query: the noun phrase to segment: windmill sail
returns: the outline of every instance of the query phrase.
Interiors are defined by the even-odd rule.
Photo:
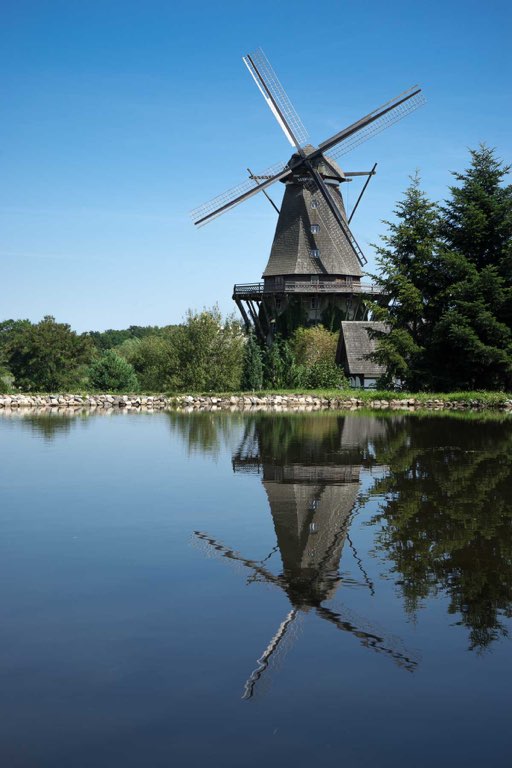
[[[191,216],[195,225],[201,226],[211,221],[221,214],[253,196],[289,174],[289,169],[287,163],[277,163],[256,176],[261,181],[255,185],[254,178],[250,178],[200,206],[191,212]]]
[[[292,609],[281,623],[264,652],[257,661],[257,666],[250,675],[245,684],[242,699],[248,699],[253,697],[256,685],[261,679],[264,673],[269,667],[271,663],[275,664],[277,659],[283,657],[283,652],[286,648],[286,640],[290,643],[294,641],[290,637],[290,631],[299,614],[298,609]]]
[[[334,247],[345,263],[349,260],[353,260],[354,254],[361,266],[365,265],[367,260],[351,231],[348,224],[344,207],[337,199],[342,200],[341,196],[337,190],[336,199],[332,200],[333,204],[337,206],[340,211],[340,215],[344,223],[343,229],[325,199],[319,192],[315,181],[312,179],[305,185],[312,196],[315,196],[317,203],[317,213]],[[353,268],[347,271],[348,274],[357,274],[357,271]],[[333,196],[329,189],[330,196],[331,200]]]
[[[355,616],[355,613],[344,608],[338,612],[332,610],[324,606],[319,606],[316,610],[318,616],[330,622],[342,631],[347,632],[357,637],[363,646],[392,659],[397,665],[410,672],[414,671],[418,665],[418,655],[405,649],[400,638],[378,631],[371,625]]]
[[[364,142],[397,122],[424,104],[425,100],[420,88],[414,87],[378,108],[360,120],[344,129],[334,136],[318,145],[318,152],[327,153],[327,157],[336,158],[348,153]]]
[[[292,146],[298,149],[306,144],[308,139],[308,134],[302,122],[262,49],[258,48],[255,52],[246,55],[243,59],[258,88]]]

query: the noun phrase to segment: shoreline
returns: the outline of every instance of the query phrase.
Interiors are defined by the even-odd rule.
[[[439,397],[435,395],[427,396],[378,397],[378,392],[373,400],[366,392],[364,399],[341,392],[340,394],[324,396],[304,393],[291,394],[197,395],[179,395],[175,396],[157,395],[113,395],[109,394],[87,395],[62,394],[58,395],[0,395],[0,413],[24,410],[28,408],[42,412],[87,410],[92,411],[130,411],[141,410],[148,411],[175,410],[190,412],[227,410],[234,411],[269,410],[275,411],[324,410],[356,410],[364,408],[379,410],[456,410],[498,410],[512,413],[512,396],[504,395],[500,402],[489,402],[469,394],[466,399],[459,393],[451,400],[449,394]]]

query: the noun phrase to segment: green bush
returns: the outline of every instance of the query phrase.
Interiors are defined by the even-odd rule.
[[[336,356],[339,334],[329,331],[321,325],[316,325],[309,328],[301,327],[296,330],[290,342],[291,350],[295,358],[297,364],[301,365],[310,366],[319,362],[328,362],[334,364]]]
[[[138,390],[139,384],[133,366],[120,356],[113,350],[108,350],[95,362],[89,367],[89,380],[92,387],[97,390],[107,392],[132,392]]]
[[[264,364],[264,386],[271,389],[292,388],[312,389],[317,388],[340,388],[347,385],[342,369],[335,363],[338,335],[326,330],[323,326],[319,325],[311,328],[298,328],[291,339],[287,342],[277,335],[271,347],[266,349],[263,356]]]
[[[8,375],[4,372],[0,372],[0,394],[7,394],[12,391],[12,387]]]
[[[333,361],[321,360],[311,365],[308,372],[308,384],[309,388],[348,388],[348,383],[342,369]]]

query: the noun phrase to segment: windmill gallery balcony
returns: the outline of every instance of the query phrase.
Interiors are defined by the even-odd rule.
[[[289,294],[355,294],[367,296],[382,296],[382,289],[377,285],[350,280],[304,281],[292,279],[279,282],[275,281],[269,281],[245,284],[234,284],[233,299],[249,299],[256,300],[261,299],[264,295]]]

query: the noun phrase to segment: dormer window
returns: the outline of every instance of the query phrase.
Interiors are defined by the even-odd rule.
[[[320,231],[320,226],[317,224],[312,224],[310,228],[311,233],[314,234],[318,234]]]
[[[318,208],[318,200],[315,198],[311,198],[311,208],[314,209]]]
[[[319,259],[320,257],[320,251],[317,249],[311,249],[310,254],[313,259]]]

